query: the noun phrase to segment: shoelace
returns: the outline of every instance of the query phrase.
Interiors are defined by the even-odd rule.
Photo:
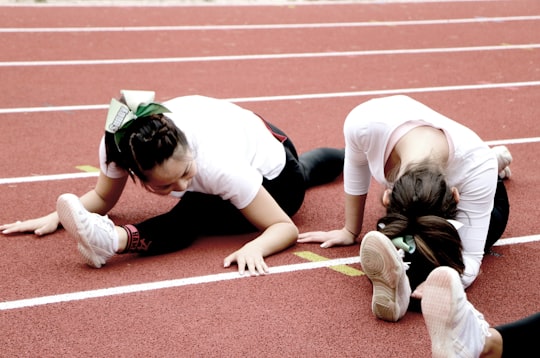
[[[102,229],[106,232],[110,234],[113,233],[114,227],[114,226],[110,224],[109,220],[108,215],[104,215],[102,216],[96,213],[92,213],[93,217],[93,224]]]
[[[401,248],[397,250],[402,262],[403,268],[404,268],[406,272],[410,267],[411,262],[404,262],[403,260],[405,256],[405,251]]]

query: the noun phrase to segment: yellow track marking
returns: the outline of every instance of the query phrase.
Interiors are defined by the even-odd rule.
[[[346,265],[337,265],[335,266],[329,266],[329,268],[336,271],[344,274],[350,276],[357,276],[366,275],[363,271],[356,269]],[[330,260],[328,258],[321,256],[309,251],[303,251],[299,252],[295,252],[294,254],[302,258],[312,262],[326,261]]]

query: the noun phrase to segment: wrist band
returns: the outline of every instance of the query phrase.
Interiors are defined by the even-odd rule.
[[[359,233],[357,234],[353,232],[346,227],[345,226],[345,230],[355,237],[356,238],[359,234]]]

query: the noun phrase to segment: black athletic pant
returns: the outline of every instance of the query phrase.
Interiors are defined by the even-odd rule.
[[[503,339],[503,358],[526,358],[528,357],[533,358],[539,356],[538,338],[540,337],[540,312],[514,322],[494,327],[501,335]]]

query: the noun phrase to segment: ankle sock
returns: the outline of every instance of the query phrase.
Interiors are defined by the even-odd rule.
[[[123,225],[122,228],[127,231],[127,237],[128,235],[126,247],[120,254],[127,253],[144,252],[148,250],[150,243],[147,244],[145,239],[141,239],[140,234],[138,230],[135,226],[131,225]]]

